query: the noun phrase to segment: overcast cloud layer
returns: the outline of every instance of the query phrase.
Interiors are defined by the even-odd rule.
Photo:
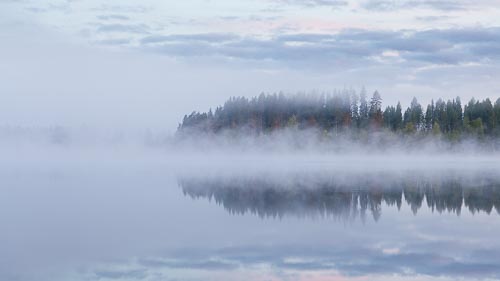
[[[463,99],[488,97],[497,98],[500,94],[500,56],[500,0],[468,0],[398,1],[372,0],[359,1],[325,0],[175,1],[138,1],[2,0],[0,4],[0,75],[4,78],[0,86],[0,125],[43,126],[54,125],[150,128],[174,130],[182,115],[193,110],[204,110],[221,104],[227,97],[237,95],[254,96],[261,92],[322,90],[327,91],[345,87],[377,89],[382,93],[385,105],[401,100],[405,106],[414,95],[424,103],[440,97],[451,98],[460,95]]]

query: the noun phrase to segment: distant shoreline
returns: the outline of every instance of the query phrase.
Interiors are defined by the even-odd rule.
[[[382,98],[376,90],[368,102],[364,88],[359,95],[352,90],[338,92],[332,95],[318,94],[298,94],[294,95],[274,94],[265,94],[249,99],[242,97],[231,97],[225,104],[207,112],[193,112],[189,115],[185,115],[177,130],[177,135],[186,136],[202,134],[207,135],[213,134],[218,135],[236,132],[245,135],[255,135],[268,134],[282,130],[304,130],[313,129],[326,136],[348,135],[357,139],[363,139],[364,135],[378,134],[383,133],[394,136],[419,139],[427,137],[439,138],[445,140],[456,141],[469,139],[488,140],[500,138],[500,97],[494,103],[489,99],[478,101],[473,98],[463,107],[459,97],[446,101],[440,99],[427,105],[426,109],[414,98],[409,107],[403,112],[400,102],[395,106],[388,106],[382,111]]]

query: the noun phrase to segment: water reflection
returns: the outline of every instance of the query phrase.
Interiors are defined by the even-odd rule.
[[[423,207],[438,213],[447,212],[459,214],[465,209],[472,213],[483,212],[489,214],[493,211],[500,212],[500,180],[487,173],[470,175],[458,174],[449,174],[433,175],[413,173],[414,174],[374,174],[359,176],[330,176],[323,174],[293,174],[274,176],[262,174],[233,176],[229,175],[197,177],[182,176],[177,179],[185,195],[195,199],[202,198],[213,200],[232,214],[255,214],[262,218],[281,218],[286,216],[303,217],[328,217],[345,220],[353,219],[359,217],[364,220],[369,213],[376,222],[381,216],[383,206],[396,206],[399,210],[403,204],[407,204],[415,215]]]
[[[0,203],[0,280],[39,281],[186,280],[444,280],[500,280],[500,222],[499,217],[500,187],[499,172],[455,171],[368,172],[360,171],[317,171],[315,166],[307,171],[297,169],[269,171],[212,167],[204,169],[191,169],[186,174],[165,172],[165,166],[145,166],[141,163],[128,169],[121,166],[104,166],[94,170],[61,169],[57,174],[31,171],[24,176],[4,174]],[[321,218],[344,220],[357,220],[352,223],[332,223]]]

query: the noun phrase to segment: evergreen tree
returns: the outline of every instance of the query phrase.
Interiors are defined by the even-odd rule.
[[[500,98],[498,98],[495,103],[494,108],[494,114],[496,118],[495,126],[494,131],[493,129],[495,135],[500,135]]]
[[[425,131],[430,131],[432,130],[433,120],[433,109],[431,105],[428,105],[425,114]]]
[[[398,130],[402,129],[403,121],[402,111],[402,107],[399,101],[396,107],[396,110],[394,118],[394,127],[397,131]]]
[[[381,109],[382,100],[380,95],[378,91],[375,91],[371,99],[370,103],[369,114],[369,118],[371,122],[371,124],[377,126],[377,127],[381,125],[383,121],[383,117]]]
[[[359,121],[360,119],[359,126],[361,128],[366,128],[368,124],[369,110],[367,101],[366,96],[366,91],[364,87],[363,87],[360,94],[360,98],[359,117]]]
[[[352,120],[357,124],[359,121],[359,114],[358,99],[359,99],[356,93],[352,93],[351,98],[351,112]]]

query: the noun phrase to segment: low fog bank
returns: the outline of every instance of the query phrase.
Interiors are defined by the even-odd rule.
[[[125,130],[121,129],[111,130],[100,129],[93,127],[82,126],[80,127],[69,127],[54,125],[56,126],[36,127],[6,126],[0,126],[0,145],[5,146],[15,146],[21,148],[32,146],[71,147],[80,148],[84,147],[115,146],[124,146],[128,145],[135,146],[139,145],[146,146],[151,146],[165,144],[170,135],[167,131],[153,131],[148,129],[140,130]]]
[[[248,168],[287,169],[297,166],[301,170],[304,163],[310,166],[328,166],[339,169],[398,169],[402,167],[431,169],[443,166],[465,169],[477,169],[481,166],[492,168],[500,167],[500,140],[492,139],[450,141],[439,136],[411,137],[382,132],[374,132],[370,134],[351,133],[337,134],[327,134],[314,129],[302,130],[287,129],[259,135],[249,135],[242,131],[229,131],[215,135],[204,134],[184,136],[149,130],[139,131],[105,131],[88,128],[65,128],[61,127],[31,128],[1,127],[0,132],[0,152],[2,156],[1,163],[7,165],[17,162],[23,163],[40,164],[62,160],[68,162],[111,162],[143,164],[161,162],[173,169],[188,169],[199,164],[205,169],[212,167],[241,166],[243,170]]]
[[[172,140],[171,144],[187,150],[202,151],[230,151],[278,153],[295,153],[368,154],[451,154],[485,154],[496,153],[500,151],[500,139],[494,137],[450,139],[442,135],[403,135],[384,130],[374,131],[345,131],[340,133],[328,132],[313,128],[305,129],[286,128],[263,134],[250,133],[244,129],[228,130],[214,134],[204,133],[176,134]]]

